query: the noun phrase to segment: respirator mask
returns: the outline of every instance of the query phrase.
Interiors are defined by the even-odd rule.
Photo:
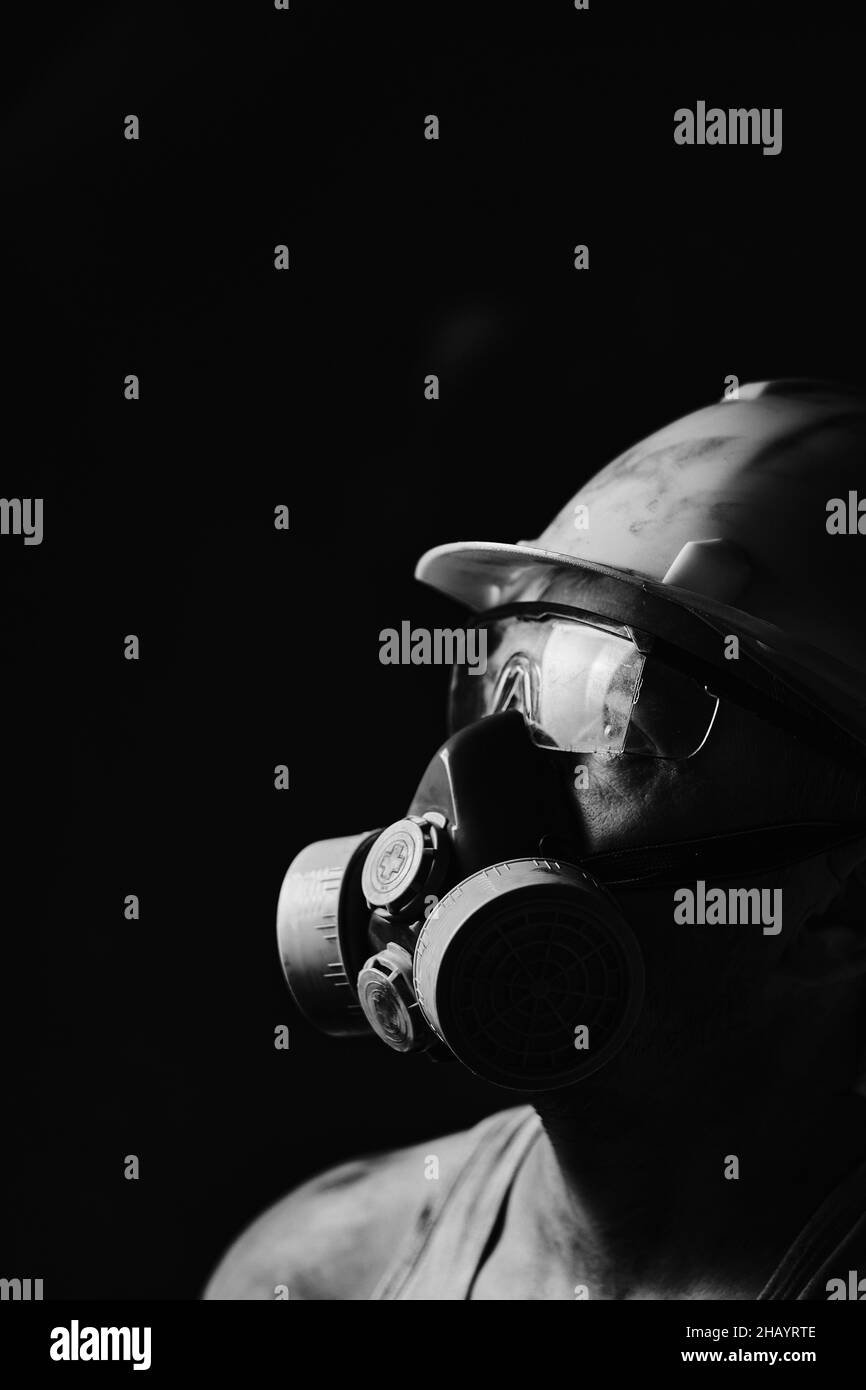
[[[800,823],[591,854],[579,812],[588,756],[685,760],[697,755],[711,736],[721,700],[729,698],[827,747],[828,731],[815,710],[796,704],[762,668],[744,659],[733,677],[716,658],[718,635],[700,632],[702,652],[678,645],[647,629],[574,607],[543,602],[514,604],[485,614],[478,624],[487,667],[454,666],[449,707],[450,736],[427,767],[405,815],[384,829],[311,844],[297,855],[285,876],[277,908],[281,962],[294,1000],[308,1019],[331,1036],[354,1037],[373,1033],[398,1052],[450,1052],[476,1076],[525,1094],[567,1086],[600,1069],[622,1048],[638,1021],[644,990],[639,907],[626,912],[622,900],[638,903],[640,887],[769,870],[864,832],[848,824]]]

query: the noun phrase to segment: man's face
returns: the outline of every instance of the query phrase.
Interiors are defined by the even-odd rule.
[[[755,1049],[772,1049],[779,1034],[780,1010],[790,1013],[792,1000],[780,983],[779,964],[810,906],[809,870],[799,869],[705,885],[760,890],[781,888],[781,931],[765,933],[761,922],[732,924],[687,924],[675,919],[677,887],[696,889],[694,880],[662,888],[613,889],[640,942],[646,965],[646,998],[639,1026],[619,1057],[598,1075],[601,1086],[626,1080],[658,1083],[703,1067],[715,1055],[734,1076],[738,1056],[753,1066]],[[577,760],[587,767],[586,784],[571,792],[590,855],[632,846],[681,841],[795,821],[789,770],[796,766],[788,736],[728,701],[723,701],[705,746],[691,758],[676,761],[622,754],[588,754]],[[580,574],[573,577],[557,575],[543,591],[530,597],[580,607],[591,607]]]

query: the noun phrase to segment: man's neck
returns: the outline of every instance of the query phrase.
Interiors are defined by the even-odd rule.
[[[748,1104],[729,1089],[715,1094],[708,1085],[686,1103],[681,1096],[653,1091],[623,1094],[597,1084],[564,1105],[556,1096],[537,1105],[545,1130],[515,1182],[501,1244],[499,1268],[502,1279],[519,1278],[518,1265],[547,1293],[531,1292],[530,1297],[647,1298],[754,1298],[821,1201],[866,1154],[866,1104],[856,1096],[827,1097],[777,1094],[757,1096]]]

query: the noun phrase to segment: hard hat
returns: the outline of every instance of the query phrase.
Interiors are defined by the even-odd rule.
[[[741,385],[735,396],[682,417],[626,451],[583,484],[536,540],[516,543],[458,542],[429,549],[417,564],[416,578],[478,611],[532,595],[530,586],[549,580],[553,567],[595,575],[659,597],[702,618],[721,635],[734,634],[748,642],[752,653],[866,743],[866,629],[861,610],[866,586],[866,397],[857,389],[827,382],[794,379]],[[858,484],[864,489],[861,533]]]

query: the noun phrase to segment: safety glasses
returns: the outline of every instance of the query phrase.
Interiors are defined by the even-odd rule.
[[[716,694],[701,680],[663,656],[653,635],[583,610],[547,604],[518,604],[489,613],[476,625],[486,642],[486,669],[482,674],[465,666],[454,666],[448,722],[452,733],[487,715],[513,710],[522,712],[534,741],[541,746],[573,753],[614,753],[677,760],[692,757],[706,743],[720,703]]]

